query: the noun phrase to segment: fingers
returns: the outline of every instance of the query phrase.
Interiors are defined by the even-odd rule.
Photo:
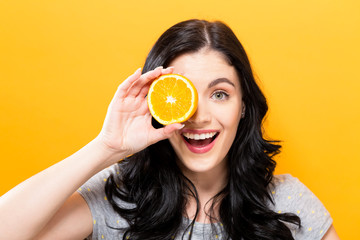
[[[142,89],[147,85],[162,74],[163,67],[162,66],[155,68],[155,69],[144,74],[134,82],[132,84],[128,91],[127,96],[131,96],[134,97],[138,96]]]
[[[149,91],[150,86],[153,81],[148,82],[142,89],[141,89],[139,94],[138,95],[139,97],[144,98],[148,93],[148,89]],[[173,67],[169,67],[165,69],[162,69],[161,74],[161,75],[168,74],[174,73],[173,72],[174,68]]]
[[[179,123],[173,123],[175,124],[171,124],[159,129],[155,129],[154,132],[154,134],[152,134],[152,139],[150,139],[151,144],[155,143],[162,140],[169,138],[177,131],[183,128],[186,125]]]
[[[112,101],[113,102],[117,100],[122,98],[123,99],[129,96],[132,97],[138,97],[138,96],[144,99],[148,92],[148,90],[153,80],[160,76],[160,75],[172,73],[174,68],[170,67],[165,69],[161,66],[142,75],[141,74],[141,68],[138,69],[124,81],[120,84],[118,88]]]
[[[168,74],[173,73],[174,67],[167,67],[167,68],[162,70],[162,74]]]
[[[125,97],[127,92],[127,91],[130,87],[141,75],[141,68],[139,68],[131,75],[125,80],[122,82],[118,88],[117,92],[115,94],[116,97]]]

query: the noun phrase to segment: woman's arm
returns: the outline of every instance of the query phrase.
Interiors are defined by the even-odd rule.
[[[11,240],[22,239],[32,239],[37,235],[36,239],[61,239],[65,236],[66,239],[83,238],[92,232],[91,215],[85,202],[75,191],[92,176],[103,169],[115,163],[126,156],[135,153],[160,140],[170,137],[173,132],[180,128],[181,124],[172,124],[160,129],[154,129],[151,124],[151,116],[147,107],[146,96],[150,83],[156,78],[162,74],[172,73],[172,68],[165,69],[161,67],[143,74],[138,70],[120,85],[109,106],[103,127],[100,133],[95,139],[71,156],[28,179],[11,190],[0,198],[0,227],[1,239]]]
[[[84,239],[91,234],[93,225],[91,212],[86,202],[79,193],[75,192],[65,203],[54,216],[41,232],[33,239],[40,240],[57,240],[80,239]]]
[[[121,154],[117,155],[101,146],[96,139],[71,156],[28,179],[4,195],[0,199],[0,231],[3,238],[8,240],[15,239],[31,239],[41,231],[58,211],[64,203],[82,184],[99,171],[108,166],[108,163],[112,162],[116,159],[120,159]],[[91,226],[80,226],[87,229],[87,234],[90,234],[92,229]],[[73,205],[77,203],[72,198],[68,200],[68,204]],[[82,224],[86,225],[87,221],[82,221],[77,224]]]
[[[339,236],[337,234],[333,225],[332,224],[322,239],[323,240],[340,240]]]

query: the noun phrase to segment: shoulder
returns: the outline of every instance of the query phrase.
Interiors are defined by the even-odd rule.
[[[119,174],[119,167],[115,164],[101,171],[92,177],[84,184],[78,189],[78,191],[87,201],[96,200],[106,199],[105,190],[105,185],[110,175],[114,175]]]
[[[105,191],[105,185],[110,175],[116,175],[120,174],[119,166],[116,164],[112,166],[103,170],[95,175],[91,178],[83,185],[78,189],[78,193],[84,198],[91,212],[93,220],[93,229],[92,238],[97,239],[101,239],[106,237],[109,239],[117,238],[119,233],[116,229],[118,229],[127,226],[126,221],[122,218],[118,214],[108,200]]]
[[[300,239],[320,239],[326,232],[332,223],[332,219],[329,213],[319,199],[297,178],[289,174],[282,175],[276,175],[273,179],[270,190],[274,200],[273,210],[278,213],[292,213],[300,217],[302,226],[300,230],[296,230],[294,234]]]
[[[292,196],[288,194],[293,194],[298,193],[299,196],[303,196],[301,191],[308,190],[305,185],[301,183],[299,179],[289,174],[284,174],[280,175],[275,175],[271,183],[271,187],[272,193],[275,197],[283,196],[285,193],[290,200]]]

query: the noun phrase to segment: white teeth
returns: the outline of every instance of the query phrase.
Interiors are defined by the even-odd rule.
[[[187,139],[202,140],[206,139],[211,138],[216,135],[216,132],[211,132],[213,133],[205,133],[199,134],[187,133],[183,133],[184,137],[189,138]]]

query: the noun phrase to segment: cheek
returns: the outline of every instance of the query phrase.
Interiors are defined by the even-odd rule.
[[[173,134],[169,139],[170,144],[174,147],[175,145],[176,147],[179,141],[179,136],[177,134]]]
[[[237,129],[241,116],[241,112],[240,111],[241,107],[240,104],[224,104],[223,106],[217,107],[212,108],[213,116],[215,116],[219,123],[226,129],[233,128]]]
[[[175,151],[177,152],[178,149],[182,142],[183,141],[182,136],[181,136],[178,134],[173,134],[169,139],[169,141]]]

